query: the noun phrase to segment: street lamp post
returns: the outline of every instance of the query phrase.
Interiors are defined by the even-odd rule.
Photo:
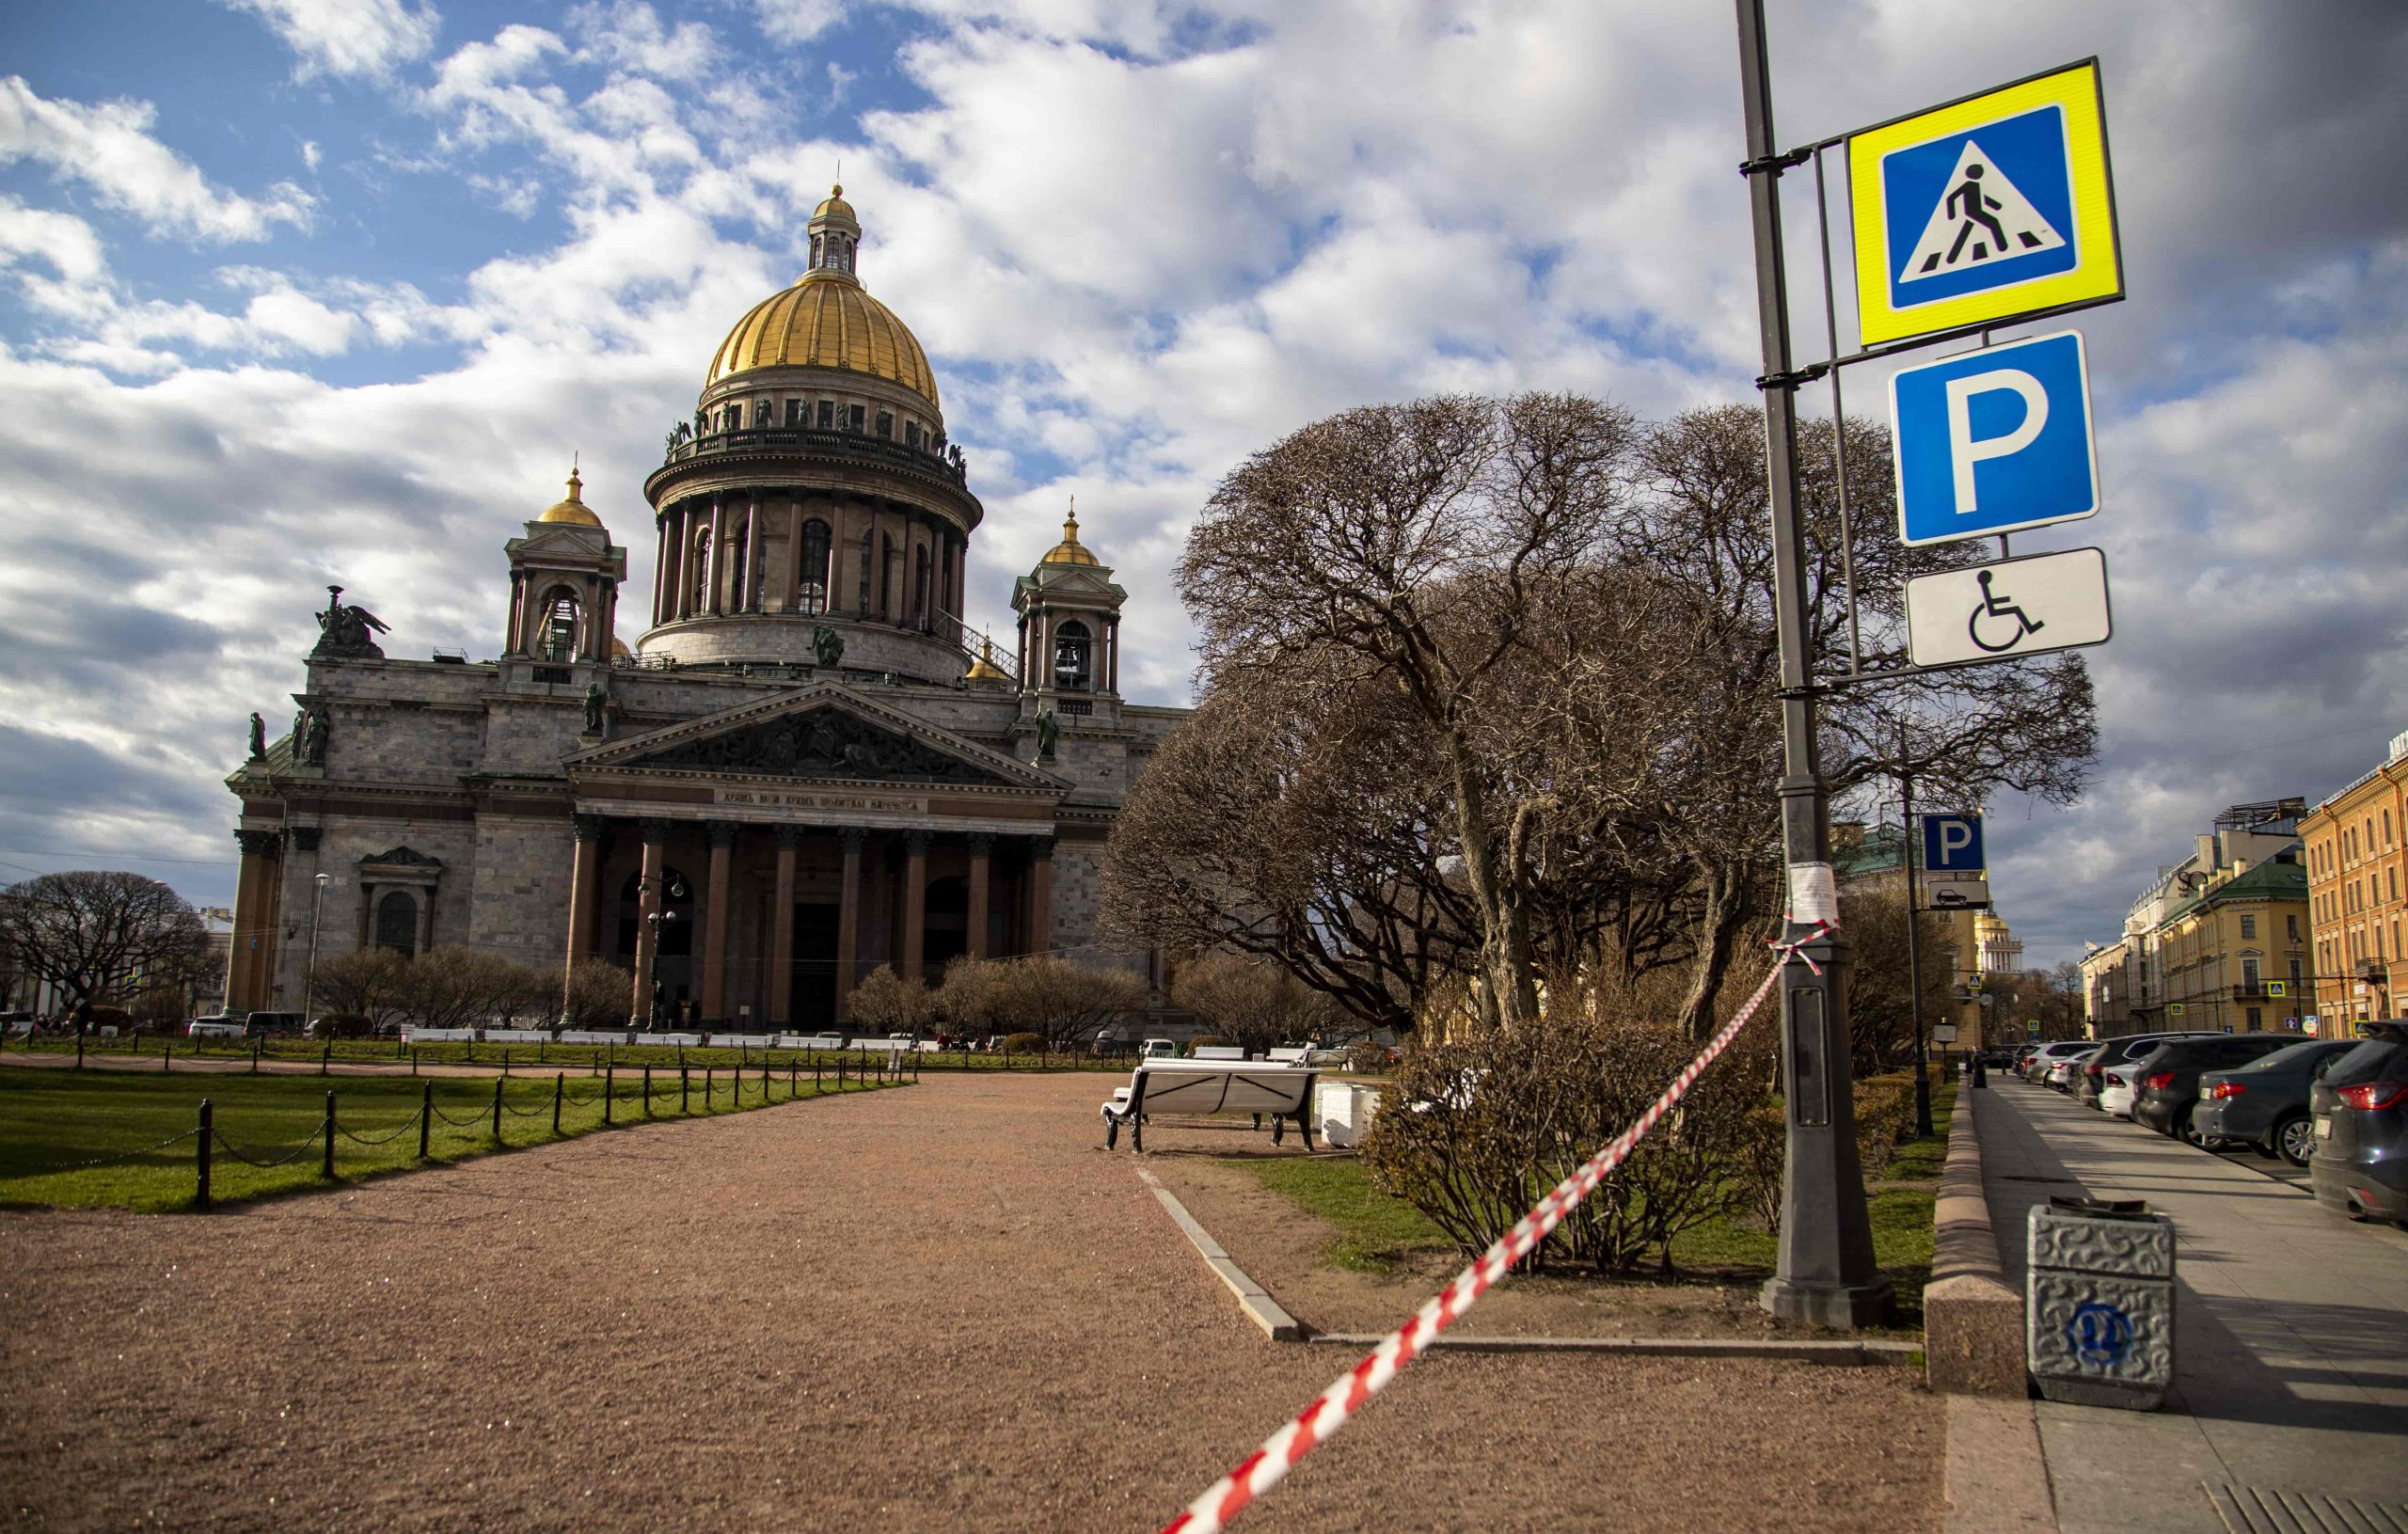
[[[1820,776],[1807,619],[1806,553],[1796,483],[1796,387],[1806,379],[1792,369],[1778,178],[1785,160],[1776,146],[1762,0],[1735,0],[1762,353],[1767,479],[1772,521],[1774,609],[1778,631],[1784,771],[1779,788],[1789,897],[1783,939],[1791,947],[1780,980],[1786,1141],[1777,1268],[1759,1297],[1765,1308],[1783,1319],[1850,1329],[1879,1322],[1893,1307],[1893,1286],[1875,1262],[1867,1206],[1855,1143],[1851,1053],[1843,976],[1846,945],[1822,924],[1837,918],[1826,791]]]
[[[1920,1137],[1932,1137],[1931,1097],[1927,1069],[1925,1020],[1922,1012],[1919,972],[1920,911],[1917,901],[1916,861],[1919,840],[1915,831],[1913,802],[1913,771],[1908,752],[1907,730],[1902,722],[1899,732],[1902,801],[1902,846],[1909,942],[1908,961],[1910,1016],[1914,1043],[1915,1133]]]
[[[323,898],[330,877],[323,872],[314,876],[314,884],[308,967],[305,973],[304,1003],[302,1013],[304,1027],[309,1023],[314,991],[314,973],[318,947]]]

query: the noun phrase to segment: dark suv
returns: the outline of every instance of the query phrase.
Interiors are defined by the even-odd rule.
[[[2408,1224],[2408,1021],[2393,1020],[2361,1025],[2367,1036],[2353,1051],[2332,1066],[2311,1090],[2315,1145],[2309,1164],[2311,1187],[2318,1201],[2354,1219],[2377,1217]]]
[[[2203,1072],[2234,1069],[2298,1042],[2292,1035],[2258,1033],[2171,1040],[2129,1066],[2135,1077],[2133,1120],[2157,1131],[2205,1146],[2193,1122],[2193,1112],[2200,1098],[2200,1078]]]

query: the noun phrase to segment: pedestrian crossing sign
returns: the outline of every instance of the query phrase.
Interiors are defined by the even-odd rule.
[[[1849,134],[1847,148],[1861,340],[1866,346],[1989,324],[2123,296],[2098,63],[2095,59]]]

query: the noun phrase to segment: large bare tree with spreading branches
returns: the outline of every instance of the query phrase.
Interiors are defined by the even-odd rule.
[[[1231,473],[1196,525],[1177,579],[1202,633],[1202,705],[1138,781],[1114,834],[1108,906],[1127,932],[1172,947],[1231,949],[1273,957],[1362,1018],[1411,1020],[1437,980],[1468,973],[1481,1023],[1506,1025],[1534,1017],[1541,983],[1686,966],[1680,1023],[1704,1032],[1735,957],[1780,914],[1780,681],[1761,412],[1739,406],[1697,410],[1651,426],[1593,400],[1535,394],[1498,401],[1449,397],[1349,412],[1295,434]],[[1826,689],[1823,775],[1836,796],[1864,799],[1907,766],[1934,802],[1978,803],[2003,786],[2069,799],[2095,751],[2095,713],[2083,663],[2068,656],[1866,685],[1835,673],[1903,665],[1903,581],[1978,557],[1964,546],[1908,549],[1892,538],[1887,435],[1852,422],[1845,472],[1853,504],[1856,616],[1848,614],[1834,433],[1800,434],[1812,645]]]
[[[180,988],[201,977],[213,960],[205,926],[194,908],[166,884],[123,871],[75,871],[43,875],[0,891],[0,943],[16,972],[47,980],[79,1004],[96,1004],[162,988]]]

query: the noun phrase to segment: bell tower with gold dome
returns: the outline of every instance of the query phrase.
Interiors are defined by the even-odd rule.
[[[797,282],[748,310],[714,353],[693,419],[672,434],[664,463],[645,483],[655,512],[657,556],[649,625],[637,645],[643,662],[686,667],[805,666],[822,674],[872,673],[948,685],[961,679],[974,662],[962,624],[969,541],[984,512],[967,485],[962,453],[947,440],[937,383],[921,345],[902,321],[866,291],[858,273],[862,226],[838,185],[808,222],[809,266]]]

